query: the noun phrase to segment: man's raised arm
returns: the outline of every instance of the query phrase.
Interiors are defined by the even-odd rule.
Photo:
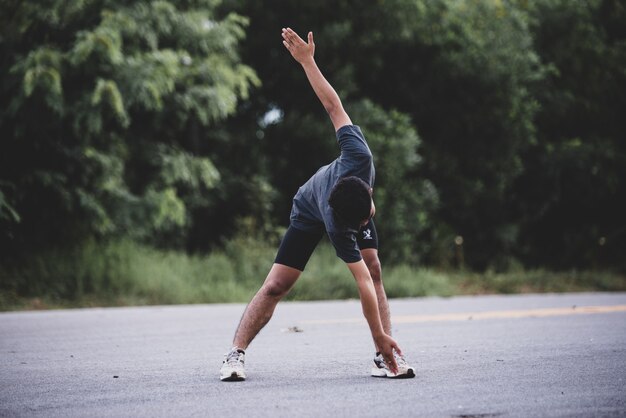
[[[283,43],[295,60],[301,64],[310,83],[314,91],[329,115],[336,131],[343,126],[352,124],[351,120],[343,108],[341,101],[335,90],[324,77],[318,67],[314,59],[315,46],[312,32],[308,32],[308,42],[306,42],[290,28],[282,28]]]

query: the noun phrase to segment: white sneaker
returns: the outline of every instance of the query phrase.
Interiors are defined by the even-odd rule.
[[[244,367],[245,361],[245,354],[244,350],[234,348],[224,355],[223,364],[220,371],[220,381],[244,381],[246,378]]]
[[[374,365],[371,370],[371,375],[375,377],[402,378],[411,378],[415,377],[415,372],[413,367],[409,366],[403,356],[398,355],[394,350],[394,355],[398,369],[398,373],[393,373],[386,364],[382,354],[378,353],[374,359]]]

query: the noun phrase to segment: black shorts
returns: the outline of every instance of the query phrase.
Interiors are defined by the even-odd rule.
[[[325,232],[323,228],[313,231],[304,231],[296,228],[290,225],[282,240],[274,263],[284,265],[303,271],[317,245]],[[356,238],[359,249],[367,249],[371,248],[378,249],[378,238],[373,218],[368,223],[360,229]]]

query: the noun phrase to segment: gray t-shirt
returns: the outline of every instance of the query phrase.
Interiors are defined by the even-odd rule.
[[[375,172],[372,154],[359,127],[355,125],[347,125],[340,128],[336,133],[341,152],[340,156],[330,164],[322,167],[299,189],[294,198],[290,219],[292,227],[306,231],[313,231],[325,228],[339,258],[348,263],[360,261],[361,257],[355,235],[358,231],[335,224],[331,208],[328,202],[332,189],[339,179],[350,176],[359,177],[373,188],[374,184]]]

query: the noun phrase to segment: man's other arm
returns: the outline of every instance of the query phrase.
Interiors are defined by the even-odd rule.
[[[380,317],[376,293],[370,273],[364,261],[360,261],[346,264],[356,280],[359,292],[363,313],[367,321],[376,346],[383,356],[387,365],[389,366],[392,372],[397,373],[397,365],[393,353],[394,350],[401,355],[401,350],[395,340],[384,332]]]
[[[308,32],[308,42],[306,42],[290,28],[282,28],[283,44],[289,51],[295,60],[301,64],[310,83],[315,93],[321,102],[327,112],[336,131],[343,126],[353,124],[345,111],[338,95],[331,85],[322,74],[314,59],[315,46],[312,32]]]

